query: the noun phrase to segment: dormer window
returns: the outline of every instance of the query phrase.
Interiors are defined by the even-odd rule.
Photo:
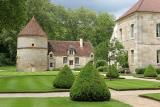
[[[53,58],[53,52],[50,52],[49,55],[50,58]]]
[[[72,49],[70,49],[69,52],[70,55],[73,55],[74,54],[74,50]]]
[[[90,56],[92,59],[94,56],[94,54],[92,52]]]

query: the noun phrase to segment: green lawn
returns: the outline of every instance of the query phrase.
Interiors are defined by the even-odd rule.
[[[152,94],[148,94],[141,95],[139,96],[143,97],[155,100],[160,101],[160,93],[156,93]]]
[[[53,81],[55,77],[56,76],[13,76],[11,77],[1,77],[0,80],[0,92],[46,92],[55,91],[58,90],[53,87],[52,86]]]
[[[112,81],[107,80],[106,82],[109,88],[116,90],[122,91],[127,90],[137,90],[152,89],[160,89],[160,82],[154,82],[141,80],[129,79],[120,79],[116,80],[112,80]]]
[[[3,67],[0,67],[0,77],[3,76],[19,76],[34,75],[38,75],[36,76],[40,75],[44,76],[45,75],[51,75],[56,76],[57,75],[59,71],[47,71],[33,72],[16,72],[16,67],[14,66],[7,66]],[[74,71],[73,73],[76,75],[78,75],[79,72]]]
[[[128,105],[114,100],[112,100],[108,102],[76,102],[72,101],[68,98],[64,98],[66,97],[62,98],[0,98],[0,107],[132,107]]]

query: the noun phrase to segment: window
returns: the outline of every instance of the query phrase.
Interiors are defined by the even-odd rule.
[[[134,24],[131,24],[131,38],[135,37],[134,36]]]
[[[70,55],[73,55],[74,51],[73,49],[70,49],[69,52]]]
[[[79,57],[76,57],[75,60],[75,64],[77,64],[78,66],[79,62]]]
[[[160,23],[156,25],[156,36],[159,37],[160,37]]]
[[[34,43],[32,43],[32,47],[34,47]]]
[[[53,56],[53,54],[50,54],[51,59]]]
[[[133,65],[134,61],[134,50],[131,50],[131,62]]]
[[[123,28],[119,29],[120,34],[120,38],[122,41],[122,29]]]
[[[157,53],[157,63],[160,63],[160,50],[158,50]]]
[[[53,67],[53,63],[50,63],[50,67]]]
[[[63,60],[63,64],[66,64],[67,62],[67,57],[64,57]]]
[[[70,60],[69,63],[69,65],[73,65],[73,60]]]

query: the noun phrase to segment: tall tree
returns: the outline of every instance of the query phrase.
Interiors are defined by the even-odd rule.
[[[4,56],[5,57],[9,57],[11,59],[5,63],[10,63],[14,61],[15,61],[16,51],[16,41],[17,35],[21,28],[24,24],[26,21],[27,16],[26,11],[26,0],[1,0],[0,3],[0,47],[5,47],[2,49],[0,49],[0,53],[1,53],[0,57],[3,57],[3,60],[5,60]]]

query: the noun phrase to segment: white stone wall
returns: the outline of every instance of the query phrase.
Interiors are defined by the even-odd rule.
[[[23,48],[28,47],[32,47],[32,44],[34,44],[34,47],[43,48],[48,48],[48,39],[45,37],[30,36],[25,37],[27,36],[25,36],[21,36],[23,37],[18,37],[17,46],[17,48]]]
[[[44,71],[48,69],[48,61],[47,57],[48,49],[48,42],[47,38],[43,37],[35,36],[27,36],[25,37],[18,37],[17,48],[17,71]],[[31,45],[34,44],[34,46]]]
[[[79,62],[79,63],[77,66],[75,63],[75,57],[77,57],[79,56],[54,56],[55,62],[55,68],[61,68],[65,66],[66,65],[67,65],[72,69],[76,68],[80,68],[84,67],[87,63],[93,59],[94,58],[88,57],[79,57]],[[65,64],[63,64],[63,57],[67,57],[67,63]],[[73,64],[71,67],[69,64],[69,60],[73,60]],[[54,61],[51,61],[49,58],[49,63],[52,62]],[[51,67],[50,71],[52,69]]]
[[[160,23],[160,13],[142,12],[137,12],[127,17],[117,21],[115,30],[114,31],[112,38],[115,37],[117,37],[119,41],[121,41],[127,51],[128,51],[130,71],[134,72],[135,68],[139,68],[149,66],[147,65],[151,64],[157,67],[157,50],[159,50],[160,48],[160,38],[157,38],[156,35],[156,24],[159,23]],[[131,38],[131,24],[134,24],[134,38]],[[134,50],[134,63],[131,62],[131,50]],[[121,29],[122,27],[122,38],[120,35],[119,29]]]

